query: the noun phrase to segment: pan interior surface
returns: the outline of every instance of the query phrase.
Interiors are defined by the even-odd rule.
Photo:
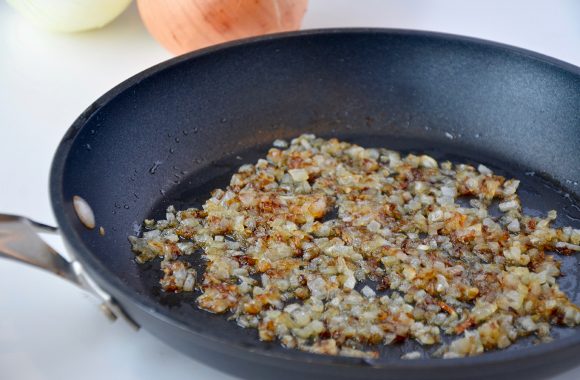
[[[264,156],[273,139],[289,139],[305,133],[342,139],[368,147],[384,147],[408,152],[427,153],[439,160],[485,164],[499,174],[521,180],[520,193],[526,214],[541,215],[554,208],[559,216],[554,225],[580,228],[580,166],[577,159],[580,146],[580,75],[576,69],[564,68],[544,59],[496,45],[440,35],[404,32],[354,31],[349,32],[299,34],[284,38],[275,37],[183,57],[133,78],[100,100],[75,123],[62,143],[52,173],[53,204],[60,222],[82,261],[96,277],[116,279],[104,287],[122,286],[123,292],[140,303],[191,330],[258,351],[288,354],[279,344],[258,342],[256,330],[242,329],[224,318],[197,309],[192,294],[166,294],[160,291],[158,263],[136,265],[127,237],[139,233],[144,218],[161,218],[168,204],[179,209],[203,204],[212,189],[225,186],[238,167]],[[559,256],[562,266],[561,288],[578,304],[580,300],[580,289],[577,256]],[[104,226],[105,236],[84,228],[73,213],[72,196],[81,195],[93,208],[98,226]],[[398,360],[402,353],[421,348],[411,342],[386,347],[380,361]],[[579,330],[554,328],[555,338],[578,337]],[[506,350],[513,351],[535,344],[533,338],[520,340]],[[291,352],[314,361],[309,353]]]

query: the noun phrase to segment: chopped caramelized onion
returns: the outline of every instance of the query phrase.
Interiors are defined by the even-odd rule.
[[[439,344],[443,334],[457,337],[450,344],[441,346],[435,353],[444,358],[470,356],[511,345],[519,337],[534,334],[543,340],[549,339],[550,325],[577,326],[580,322],[580,310],[556,285],[560,273],[558,259],[545,251],[572,254],[580,250],[580,231],[567,227],[557,229],[549,226],[557,214],[552,211],[544,218],[523,215],[517,191],[520,181],[495,175],[489,167],[439,162],[426,155],[406,155],[386,149],[368,149],[334,139],[326,140],[304,134],[288,143],[277,139],[264,160],[241,166],[226,188],[214,190],[201,209],[167,210],[166,220],[145,220],[143,237],[129,237],[138,263],[162,257],[162,286],[165,291],[202,291],[197,300],[198,307],[213,313],[229,313],[241,327],[257,329],[259,338],[266,341],[279,340],[284,346],[321,354],[374,358],[378,356],[377,346],[412,338],[424,345]],[[185,257],[200,254],[208,264],[199,282]],[[487,209],[497,200],[502,216],[494,217]],[[457,201],[459,196],[470,196],[469,207]],[[420,352],[409,352],[402,359],[421,358]]]

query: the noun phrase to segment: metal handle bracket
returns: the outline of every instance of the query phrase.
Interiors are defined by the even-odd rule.
[[[103,290],[88,276],[80,263],[76,260],[68,261],[39,237],[38,232],[58,233],[57,228],[41,224],[21,216],[0,214],[0,257],[4,257],[35,266],[57,275],[69,281],[94,296],[100,303],[101,309],[108,318],[113,321],[119,318],[123,319],[132,327],[137,330],[139,326],[108,293]]]

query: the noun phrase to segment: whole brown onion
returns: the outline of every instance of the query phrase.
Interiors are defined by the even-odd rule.
[[[153,37],[172,53],[180,54],[215,44],[236,39],[272,33],[299,29],[307,7],[308,0],[138,0],[137,4],[142,20]]]

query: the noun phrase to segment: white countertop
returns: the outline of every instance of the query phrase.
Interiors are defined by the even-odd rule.
[[[55,34],[38,30],[25,21],[4,3],[0,2],[0,166],[0,212],[24,215],[45,223],[54,224],[48,196],[48,175],[52,156],[63,134],[75,118],[93,101],[116,84],[138,72],[170,57],[147,33],[141,24],[134,5],[112,24],[99,31],[70,35]],[[26,380],[57,379],[62,380],[131,379],[233,379],[229,376],[184,356],[154,338],[145,331],[134,332],[123,322],[109,323],[99,312],[90,297],[56,277],[11,261],[1,260],[0,265],[0,378]],[[537,51],[580,66],[580,1],[523,0],[433,1],[405,0],[398,1],[362,0],[355,2],[351,0],[311,0],[303,28],[346,26],[371,26],[431,30],[472,36],[506,43]],[[559,376],[557,380],[580,379],[580,367]],[[62,244],[56,236],[49,240],[57,250],[63,251]]]

